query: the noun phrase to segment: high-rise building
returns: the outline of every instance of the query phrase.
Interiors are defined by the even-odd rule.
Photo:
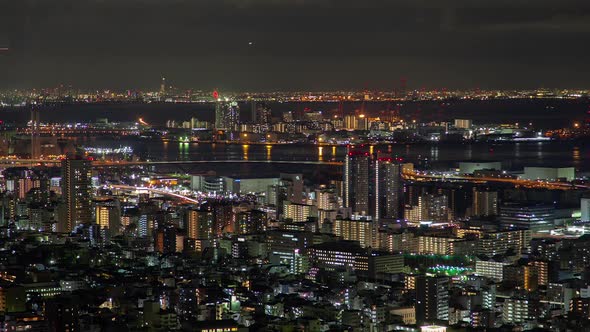
[[[582,222],[586,222],[590,221],[590,198],[582,198],[581,201],[581,220]]]
[[[413,165],[409,163],[404,164],[397,160],[390,158],[377,157],[375,168],[375,182],[374,186],[375,208],[374,217],[377,222],[382,218],[397,219],[402,217],[403,197],[403,185],[402,172],[413,169]]]
[[[513,254],[519,254],[523,251],[527,251],[531,241],[532,233],[530,230],[512,230],[514,231],[492,232],[488,232],[481,234],[478,242],[477,255],[484,255],[488,257],[492,257],[496,255],[503,255],[509,252],[513,252]]]
[[[299,173],[280,173],[280,177],[279,182],[280,186],[284,187],[286,191],[286,195],[285,199],[290,201],[294,203],[304,203],[304,195],[303,197],[304,188],[303,175]]]
[[[237,131],[239,127],[239,122],[240,112],[238,104],[236,101],[230,101],[226,99],[224,101],[218,100],[216,104],[215,113],[215,130]]]
[[[62,196],[65,210],[63,216],[64,220],[60,220],[61,227],[60,231],[67,232],[71,232],[77,224],[89,223],[92,221],[91,198],[91,161],[79,157],[77,158],[70,158],[62,160]]]
[[[161,78],[160,91],[160,95],[165,95],[166,91],[166,78],[164,77]]]
[[[411,206],[405,210],[405,219],[409,222],[415,225],[425,222],[443,223],[448,221],[451,213],[448,207],[448,199],[446,195],[439,195],[427,194],[419,197],[417,206]]]
[[[252,122],[264,126],[268,129],[271,123],[271,110],[269,106],[263,103],[257,103],[253,101],[252,104]]]
[[[526,298],[519,298],[513,297],[505,299],[502,308],[502,321],[506,324],[515,324],[523,322],[530,319],[533,319],[536,315],[535,311],[536,301]]]
[[[210,209],[197,209],[199,210],[194,209],[188,210],[186,216],[186,225],[187,237],[190,239],[212,239],[216,236],[215,217],[214,212]]]
[[[179,235],[176,228],[170,224],[162,227],[157,230],[154,235],[154,248],[157,252],[166,254],[171,253],[178,252],[182,251],[182,247],[178,245],[183,243],[183,239],[178,236]]]
[[[235,232],[239,234],[252,234],[262,232],[266,229],[267,220],[267,216],[265,212],[258,210],[248,210],[236,213],[235,220]]]
[[[449,278],[442,276],[418,276],[416,279],[416,320],[419,324],[427,322],[445,321],[449,319]]]
[[[344,128],[348,130],[355,130],[357,125],[356,117],[353,115],[346,115],[344,118]]]
[[[345,161],[344,168],[344,201],[345,207],[351,208],[353,212],[366,215],[370,213],[369,206],[369,170],[370,158],[368,153],[357,151],[348,151]]]
[[[498,211],[498,192],[494,191],[479,190],[474,188],[473,194],[472,211],[472,216],[477,216],[484,217],[497,215]]]
[[[357,220],[345,219],[336,219],[333,223],[333,233],[337,236],[342,237],[343,240],[354,241],[358,242],[361,247],[377,247],[378,243],[376,222],[366,219]]]
[[[315,206],[311,205],[293,203],[289,201],[284,201],[283,204],[284,219],[290,219],[295,222],[305,222],[309,217],[313,217],[317,215],[317,210]]]
[[[110,198],[97,201],[95,208],[95,215],[96,223],[100,228],[102,230],[107,230],[110,236],[115,236],[121,234],[121,221],[120,204],[118,200]]]
[[[308,253],[310,262],[313,266],[333,271],[342,270],[353,270],[358,273],[363,274],[367,274],[373,278],[380,274],[394,274],[403,272],[404,260],[403,255],[394,255],[389,253],[371,250],[360,247],[357,242],[347,241],[338,241],[336,242],[327,242],[314,245],[308,248]]]

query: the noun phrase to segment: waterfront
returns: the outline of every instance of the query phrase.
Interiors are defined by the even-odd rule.
[[[495,123],[532,123],[537,129],[553,129],[571,125],[574,121],[584,121],[590,104],[586,98],[569,100],[565,99],[517,99],[420,101],[388,102],[343,102],[341,106],[335,102],[271,102],[267,103],[272,110],[272,116],[279,118],[285,111],[302,112],[308,110],[321,111],[326,115],[345,113],[349,114],[355,111],[363,111],[369,115],[382,116],[397,112],[399,116],[407,120],[430,121],[451,121],[458,118],[473,119],[476,124]],[[137,121],[140,116],[152,125],[161,126],[168,120],[187,120],[194,117],[204,121],[212,121],[214,116],[214,103],[103,103],[77,104],[55,104],[41,106],[41,122],[93,122],[100,118],[115,122]],[[29,120],[30,114],[27,108],[0,108],[0,119],[6,123],[22,124]],[[240,103],[241,121],[248,121],[250,114],[250,103]]]
[[[390,144],[374,145],[371,149],[375,152],[379,151],[403,158],[422,167],[444,170],[456,166],[459,161],[473,160],[480,161],[502,161],[503,168],[512,171],[519,171],[525,166],[545,166],[549,167],[566,166],[574,166],[580,173],[590,169],[590,146],[581,142],[576,143],[568,142],[522,142],[520,143],[501,143],[427,144]],[[346,150],[345,146],[302,144],[267,145],[259,144],[190,143],[169,142],[158,140],[128,139],[115,141],[106,139],[98,139],[91,143],[98,147],[107,146],[131,146],[142,160],[225,160],[324,161],[342,161]]]

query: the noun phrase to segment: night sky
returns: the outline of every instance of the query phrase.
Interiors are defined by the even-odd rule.
[[[236,90],[392,89],[399,86],[400,77],[406,78],[410,88],[485,88],[589,87],[590,60],[590,0],[500,0],[496,1],[478,0],[383,0],[97,0],[0,0],[0,47],[9,47],[9,51],[0,53],[0,88],[51,87],[62,83],[82,88],[118,88],[157,89],[160,76],[164,74],[173,85],[189,88]]]

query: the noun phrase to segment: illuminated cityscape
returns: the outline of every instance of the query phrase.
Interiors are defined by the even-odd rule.
[[[565,5],[544,2],[450,3],[355,1],[179,1],[115,0],[44,3],[32,0],[16,4],[0,4],[0,215],[0,332],[157,331],[240,332],[320,332],[589,331],[590,327],[590,153],[590,89],[587,85],[584,37],[589,29],[587,4],[573,0]]]

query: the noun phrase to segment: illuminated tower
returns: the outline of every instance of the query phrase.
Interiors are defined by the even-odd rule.
[[[60,220],[61,225],[61,231],[66,232],[71,232],[77,225],[85,223],[90,223],[92,219],[91,201],[91,161],[86,159],[78,158],[71,159],[69,158],[62,161],[62,195],[65,207],[64,220]]]
[[[257,104],[256,113],[256,123],[261,124],[264,128],[268,129],[270,128],[271,120],[271,110],[269,106],[265,104]]]
[[[353,208],[351,211],[362,214],[369,214],[369,168],[370,158],[368,153],[359,151],[348,151],[346,157],[344,167],[344,203],[345,207]]]
[[[104,199],[96,202],[95,213],[95,223],[99,226],[101,230],[106,230],[110,236],[118,236],[121,232],[121,227],[120,202],[116,199]]]
[[[416,307],[416,320],[418,324],[429,323],[440,321],[447,321],[449,318],[449,278],[441,276],[436,277],[426,276],[420,276],[416,278]]]
[[[31,159],[38,159],[41,154],[41,147],[39,139],[39,135],[40,115],[38,108],[33,108],[31,112]]]
[[[166,91],[166,79],[167,78],[163,77],[161,79],[160,91],[160,95],[165,95]]]
[[[374,219],[378,220],[383,217],[386,218],[397,219],[402,217],[403,191],[403,183],[402,174],[404,170],[413,168],[413,164],[403,164],[401,159],[396,159],[385,157],[378,157],[375,163],[375,181],[374,188],[375,206]]]
[[[239,126],[239,117],[240,113],[238,103],[234,101],[228,101],[227,99],[223,101],[218,100],[216,104],[215,115],[215,130],[237,131]]]
[[[258,105],[256,101],[257,100],[251,100],[251,119],[252,123],[256,123],[258,119],[257,116]]]
[[[191,239],[212,239],[216,236],[215,217],[214,212],[210,209],[192,209],[187,211],[186,220],[187,237]]]

